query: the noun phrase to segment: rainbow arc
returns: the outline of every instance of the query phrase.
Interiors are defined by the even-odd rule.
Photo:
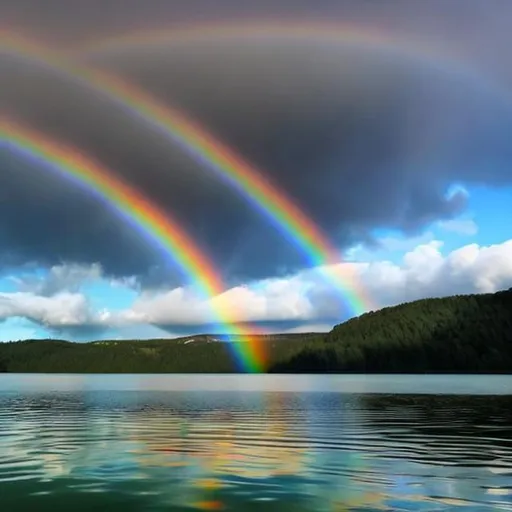
[[[225,289],[219,273],[203,253],[174,220],[137,190],[117,177],[112,171],[72,147],[57,143],[40,133],[25,127],[9,119],[0,118],[0,147],[37,163],[40,167],[54,171],[73,181],[111,207],[136,229],[159,246],[190,278],[208,302],[216,321],[224,326],[227,332],[234,337],[242,337],[248,341],[228,344],[240,369],[249,372],[261,372],[265,366],[264,344],[259,342],[247,329],[239,326],[235,323],[229,301],[219,300]]]
[[[237,192],[242,197],[303,254],[308,265],[319,269],[329,284],[337,290],[352,315],[359,315],[374,307],[350,265],[342,265],[341,255],[318,226],[281,190],[261,171],[245,160],[233,150],[182,111],[160,102],[136,86],[118,77],[89,66],[82,66],[60,54],[14,34],[3,33],[3,48],[36,63],[45,65],[110,100],[158,133],[167,137],[180,148],[217,175],[219,179]]]

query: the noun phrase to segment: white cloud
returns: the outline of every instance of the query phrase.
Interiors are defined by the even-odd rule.
[[[110,317],[113,322],[118,324],[126,322],[156,324],[198,324],[216,321],[215,312],[219,312],[225,318],[229,318],[251,322],[261,320],[274,321],[296,319],[304,320],[312,318],[314,310],[305,292],[310,284],[300,279],[300,275],[285,279],[271,279],[259,282],[251,286],[240,286],[230,289],[209,301],[201,299],[186,289],[179,288],[165,292],[143,292],[130,309]]]
[[[24,275],[16,277],[15,280],[21,292],[32,293],[45,296],[51,296],[63,292],[78,292],[80,288],[84,283],[94,281],[100,279],[103,274],[101,266],[98,264],[84,265],[71,263],[53,266],[43,275]]]
[[[313,270],[306,270],[288,278],[270,279],[233,288],[209,301],[202,299],[190,290],[182,288],[161,292],[141,292],[131,307],[122,311],[92,311],[86,296],[76,292],[61,292],[48,296],[32,292],[0,293],[0,321],[20,317],[53,328],[62,328],[86,325],[110,326],[123,329],[145,324],[163,325],[182,324],[199,325],[213,321],[211,305],[234,321],[295,321],[302,325],[289,332],[296,332],[328,329],[330,321],[341,321],[340,308],[340,295],[326,282],[324,273]],[[378,307],[424,298],[466,293],[492,292],[512,286],[512,241],[485,247],[474,244],[466,245],[446,255],[442,253],[442,242],[434,240],[419,245],[405,254],[399,263],[388,261],[349,262],[329,267],[330,271],[355,279],[356,287],[362,286]]]
[[[82,294],[65,292],[49,297],[26,292],[17,292],[15,293],[0,293],[0,321],[6,320],[10,318],[24,318],[45,326],[52,327],[73,327],[97,322],[96,315],[91,311],[86,297]]]
[[[427,297],[435,297],[463,293],[483,293],[492,292],[512,286],[512,240],[498,245],[483,247],[473,244],[458,249],[445,256],[441,252],[442,242],[434,240],[418,246],[405,254],[400,264],[387,261],[344,263],[331,268],[335,273],[351,275],[366,288],[366,293],[380,307]],[[265,320],[270,321],[287,320],[302,321],[309,323],[332,317],[333,302],[339,304],[339,292],[334,292],[321,277],[321,273],[309,270],[286,279],[270,279],[251,286],[242,286],[231,289],[213,300],[215,306],[238,320],[251,321]],[[169,292],[150,295],[142,294],[129,310],[122,312],[118,320],[161,324],[184,323],[198,324],[211,320],[209,303],[199,300],[182,289],[177,289]]]
[[[382,306],[428,297],[470,293],[489,293],[512,286],[512,239],[501,244],[484,247],[475,244],[471,244],[458,249],[443,257],[441,250],[442,242],[435,241],[419,246],[405,255],[402,264],[398,265],[385,262],[381,262],[362,265],[359,271],[362,280],[370,295],[376,298]]]
[[[453,220],[442,221],[438,224],[440,228],[446,231],[451,232],[462,235],[472,236],[478,234],[478,227],[476,223],[471,219],[451,219]]]

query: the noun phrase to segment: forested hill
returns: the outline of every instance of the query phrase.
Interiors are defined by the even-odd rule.
[[[339,325],[317,342],[309,343],[288,361],[277,363],[271,371],[282,372],[350,372],[397,373],[512,373],[512,289],[493,294],[467,295],[436,299],[427,299],[388,308],[363,315]]]
[[[366,314],[337,326],[328,334],[289,334],[258,336],[259,340],[268,356],[269,371],[298,373],[307,372],[430,373],[512,373],[512,289],[494,294],[457,296],[447,298],[422,300]],[[118,341],[102,341],[87,343],[73,343],[57,340],[0,343],[0,371],[15,372],[72,373],[189,373],[202,372],[221,373],[238,371],[233,363],[231,343],[247,343],[243,340],[226,340],[223,336],[199,335],[170,340]]]
[[[172,339],[136,340],[117,340],[76,343],[60,340],[30,340],[6,343],[0,343],[0,372],[79,373],[224,373],[235,372],[239,370],[234,363],[232,344],[243,343],[247,341],[225,336],[203,334]],[[322,335],[311,333],[291,334],[256,335],[250,337],[265,347],[263,352],[267,353],[271,364],[280,361],[287,361],[310,340]]]

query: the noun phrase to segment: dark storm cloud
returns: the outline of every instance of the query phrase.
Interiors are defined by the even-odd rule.
[[[155,256],[141,244],[137,243],[137,238],[100,203],[80,190],[52,174],[42,172],[40,166],[28,165],[27,161],[4,151],[0,156],[0,243],[2,247],[0,262],[3,268],[13,267],[26,262],[33,262],[48,266],[64,262],[88,263],[101,262],[109,274],[126,275],[140,272],[141,267],[152,264]]]
[[[512,14],[512,3],[501,0],[431,0],[427,2],[412,2],[408,0],[300,0],[159,0],[47,0],[3,0],[0,4],[0,17],[3,27],[21,29],[51,42],[64,45],[78,41],[90,41],[117,33],[144,28],[171,27],[207,22],[229,22],[238,23],[248,20],[270,20],[287,21],[291,20],[339,22],[393,31],[422,39],[432,39],[442,47],[444,41],[463,53],[479,57],[495,71],[511,73],[502,66],[503,60],[508,58],[509,32],[509,21]]]
[[[264,240],[272,242],[266,251],[269,260],[284,267],[293,262],[293,255],[279,254],[282,243],[277,235],[270,233],[266,223],[239,198],[226,193],[226,188],[167,140],[163,140],[102,98],[91,94],[87,88],[73,86],[59,75],[31,66],[12,58],[3,60],[6,79],[4,88],[0,97],[2,110],[11,118],[38,131],[55,140],[63,141],[86,152],[157,203],[176,219],[207,252],[211,253],[219,266],[234,278],[259,273],[254,260],[242,261],[247,253],[257,255]],[[146,286],[169,283],[170,258],[153,243],[141,243],[132,225],[117,221],[110,208],[103,206],[87,191],[35,165],[31,165],[7,150],[2,153],[2,219],[17,219],[8,222],[0,234],[9,252],[3,255],[4,262],[34,260],[47,264],[71,261],[83,263],[100,262],[108,275],[139,275]],[[295,256],[295,265],[300,261]]]
[[[183,108],[263,171],[295,200],[342,249],[361,241],[372,242],[372,229],[387,227],[414,233],[434,220],[452,217],[465,208],[465,196],[446,197],[447,188],[454,182],[469,183],[510,184],[512,109],[503,100],[481,90],[476,81],[425,67],[425,63],[401,60],[374,52],[305,43],[290,45],[279,44],[256,47],[239,43],[157,49],[121,54],[95,62],[138,83],[164,101]],[[232,281],[289,272],[304,263],[303,257],[260,215],[215,178],[207,167],[193,160],[173,144],[105,99],[57,75],[11,57],[2,57],[1,110],[49,134],[84,149],[176,217]],[[152,286],[168,281],[169,263],[156,247],[138,242],[137,234],[81,190],[52,177],[36,178],[42,172],[4,153],[1,162],[0,243],[9,250],[2,259],[35,260],[50,264],[61,261],[100,262],[111,275],[139,275]],[[89,1],[81,16],[83,32],[92,31],[93,19],[115,24],[108,16],[117,9],[125,26],[142,3],[126,2],[122,11],[107,2],[102,10]],[[17,13],[18,24],[38,25],[40,34],[56,24],[65,33],[73,12],[75,26],[80,9],[76,6],[57,20]],[[193,19],[194,9],[167,3],[161,3],[151,14],[172,12]],[[343,7],[356,18],[369,11],[348,1]],[[324,2],[321,7],[328,13],[335,3]],[[388,2],[390,13],[403,2]],[[446,11],[431,9],[435,20]],[[410,13],[411,20],[417,24],[418,11]],[[58,3],[46,4],[49,13]],[[217,6],[221,14],[229,3]]]

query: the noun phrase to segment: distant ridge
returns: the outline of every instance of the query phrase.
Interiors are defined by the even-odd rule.
[[[175,338],[168,338],[144,340],[136,340],[141,343],[148,341],[172,342],[180,344],[197,343],[217,343],[240,342],[245,342],[251,340],[271,341],[284,340],[293,340],[291,339],[303,340],[309,338],[316,338],[327,333],[319,333],[311,332],[309,333],[283,333],[261,334],[246,334],[242,335],[220,334],[208,334],[204,333],[177,337]],[[98,340],[89,342],[94,344],[117,343],[121,343],[125,340]]]
[[[214,342],[246,342],[248,337],[255,340],[268,341],[290,339],[294,339],[315,338],[326,333],[317,333],[312,332],[308,333],[283,333],[261,334],[234,335],[228,334],[203,334],[184,336],[176,338],[173,338],[173,341],[186,343],[191,341]]]

